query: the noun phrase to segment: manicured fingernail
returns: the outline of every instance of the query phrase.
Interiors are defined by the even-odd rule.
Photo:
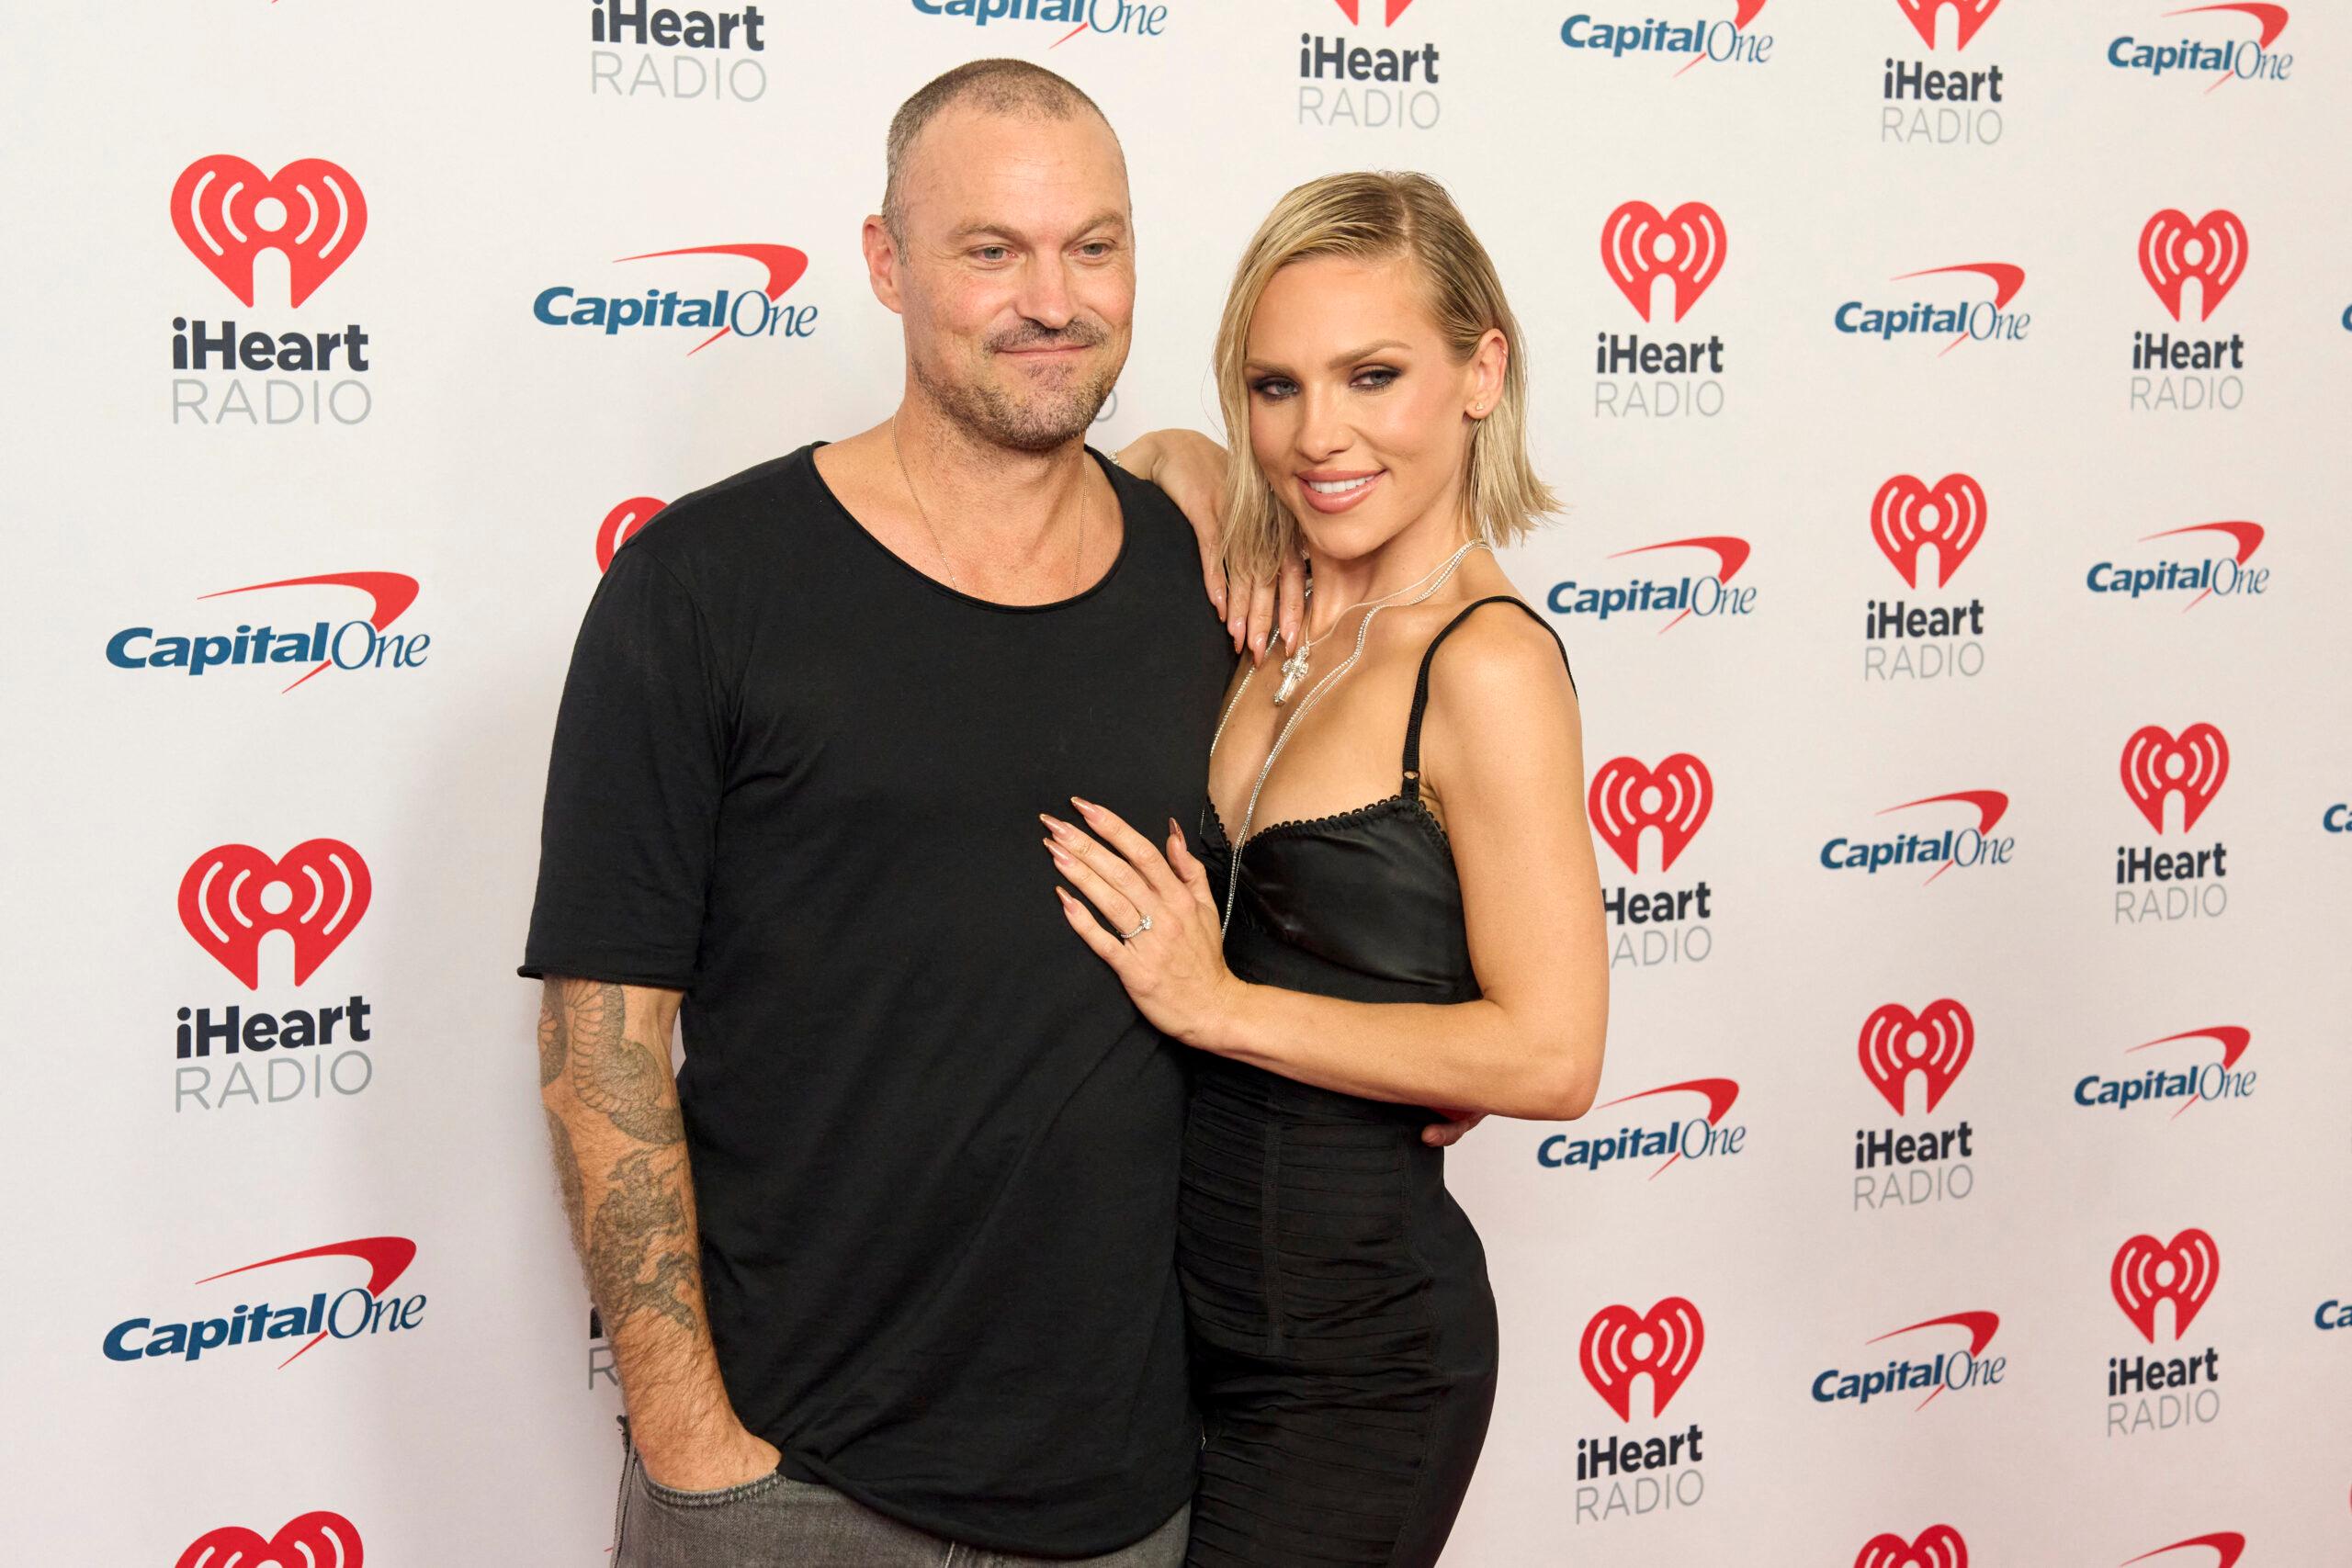
[[[1040,819],[1053,834],[1059,836],[1076,831],[1070,826],[1046,814],[1040,813]]]
[[[1042,840],[1057,864],[1066,866],[1070,863],[1070,857],[1057,843],[1051,840]]]

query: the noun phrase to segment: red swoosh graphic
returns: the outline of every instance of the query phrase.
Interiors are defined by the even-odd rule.
[[[2172,1551],[2193,1548],[2205,1548],[2216,1551],[2220,1560],[2214,1568],[2233,1568],[2245,1550],[2245,1540],[2242,1534],[2233,1531],[2223,1531],[2188,1539],[2160,1548],[2126,1561],[2125,1566]]]
[[[1974,807],[1980,815],[1978,831],[1982,834],[1988,833],[2006,813],[2010,800],[2004,792],[1985,790],[1982,791],[1963,791],[1927,797],[1883,809],[1878,815],[1928,804],[1958,802]],[[1954,863],[1949,860],[1927,879],[1930,884]]]
[[[2024,268],[2011,264],[1981,263],[1977,264],[1961,264],[1895,276],[1892,280],[1898,281],[1920,276],[1957,273],[1973,273],[1984,276],[1993,284],[1995,291],[1994,304],[1996,310],[2004,307],[2021,289],[2025,277]],[[1964,332],[1939,354],[1947,354],[1967,338]]]
[[[1980,1356],[1998,1330],[1999,1315],[1990,1312],[1964,1312],[1923,1321],[1874,1337],[1865,1343],[1874,1344],[1894,1337],[1925,1328],[1942,1326],[1959,1326],[1970,1335],[1970,1356]],[[1915,1409],[1922,1409],[1945,1389],[1941,1382]]]
[[[2225,1071],[2230,1070],[2250,1046],[2250,1031],[2241,1026],[2213,1026],[2209,1028],[2184,1032],[2128,1048],[2125,1055],[2181,1040],[2199,1039],[2215,1041],[2222,1049],[2222,1065]],[[2172,1119],[2177,1119],[2199,1102],[2198,1097],[2191,1094],[2173,1114]]]
[[[1702,548],[1716,554],[1719,559],[1718,581],[1728,583],[1751,555],[1751,547],[1746,540],[1734,536],[1695,536],[1690,538],[1659,543],[1612,553],[1611,558],[1664,549],[1689,547]],[[1671,629],[1692,612],[1687,607],[1659,630],[1659,636]]]
[[[1724,1116],[1738,1096],[1739,1089],[1736,1081],[1726,1078],[1705,1078],[1668,1085],[1618,1098],[1591,1107],[1596,1110],[1660,1094],[1688,1092],[1700,1094],[1707,1100],[1709,1108],[1706,1119],[1711,1126],[1719,1125]],[[1682,1156],[1679,1147],[1670,1157],[1652,1173],[1650,1179],[1654,1179]]]
[[[411,1239],[394,1236],[377,1236],[335,1243],[291,1253],[209,1276],[195,1282],[199,1284],[284,1262],[320,1257],[353,1257],[368,1263],[371,1273],[367,1288],[370,1295],[380,1298],[384,1290],[403,1272],[415,1257],[416,1246]],[[323,1329],[280,1363],[281,1370],[327,1336]]]
[[[2267,51],[2288,24],[2289,17],[2285,6],[2274,4],[2252,3],[2224,3],[2193,6],[2162,14],[2168,17],[2211,12],[2230,12],[2241,14],[2254,19],[2261,28],[2257,46]]]
[[[688,247],[622,257],[619,261],[704,254],[722,254],[752,260],[766,268],[767,281],[761,290],[772,303],[804,276],[808,264],[806,254],[789,245],[751,243]],[[688,353],[690,356],[729,333],[732,326],[723,326]]]
[[[198,596],[199,600],[268,588],[322,584],[352,587],[370,595],[374,607],[367,619],[379,634],[413,604],[420,592],[418,581],[404,574],[380,571],[320,574],[253,584]],[[283,690],[288,693],[330,667],[332,660],[323,660]]]
[[[1733,22],[1736,31],[1745,31],[1748,24],[1762,9],[1769,0],[1737,0]],[[1709,57],[1703,51],[1672,73],[1677,78],[1698,64],[1705,62]]]
[[[2249,521],[2225,521],[2183,526],[2143,536],[2141,542],[2201,531],[2223,532],[2235,539],[2237,549],[2234,558],[2237,565],[2244,565],[2261,545],[2266,532],[2262,525]],[[2214,591],[2209,587],[2184,607],[2184,614]]]

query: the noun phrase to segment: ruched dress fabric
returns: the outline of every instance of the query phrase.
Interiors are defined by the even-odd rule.
[[[1471,1480],[1491,1412],[1498,1362],[1497,1317],[1479,1237],[1443,1186],[1444,1152],[1419,1141],[1433,1111],[1317,1089],[1218,1056],[1196,1059],[1180,1195],[1179,1273],[1185,1292],[1193,1382],[1205,1426],[1187,1568],[1423,1568],[1437,1562]],[[1276,824],[1247,840],[1225,953],[1232,972],[1250,981],[1363,1002],[1458,1003],[1481,996],[1470,960],[1460,889],[1446,833],[1419,798],[1419,742],[1431,660],[1443,638],[1482,604],[1524,603],[1501,595],[1469,604],[1434,637],[1423,657],[1406,732],[1402,784],[1396,795],[1337,816]],[[1207,869],[1221,910],[1227,898],[1231,844],[1212,801],[1202,814]]]

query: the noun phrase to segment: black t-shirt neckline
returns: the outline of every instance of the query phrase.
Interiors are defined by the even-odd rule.
[[[897,568],[945,596],[976,608],[1008,615],[1031,615],[1074,607],[1094,597],[1114,583],[1127,558],[1135,533],[1113,464],[1089,444],[1081,449],[1102,468],[1120,513],[1121,544],[1112,564],[1098,580],[1074,595],[1035,604],[1008,604],[967,593],[921,570],[885,545],[846,506],[831,487],[813,459],[816,449],[831,443],[817,440],[802,449],[801,457],[828,512]]]

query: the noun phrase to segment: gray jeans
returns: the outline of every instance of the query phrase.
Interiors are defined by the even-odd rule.
[[[620,1482],[611,1568],[1179,1568],[1189,1536],[1189,1503],[1145,1539],[1104,1556],[1046,1559],[993,1551],[943,1539],[891,1519],[828,1486],[797,1481],[778,1471],[732,1487],[710,1492],[686,1492],[661,1485],[649,1478],[623,1425],[626,1461]]]

